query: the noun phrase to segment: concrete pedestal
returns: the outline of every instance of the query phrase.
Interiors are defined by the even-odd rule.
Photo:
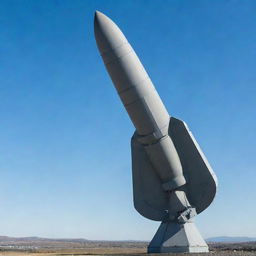
[[[193,222],[188,222],[183,224],[171,222],[162,222],[155,235],[150,243],[148,247],[148,253],[184,253],[184,252],[188,253],[192,253],[209,252],[208,247],[204,240],[197,229]]]

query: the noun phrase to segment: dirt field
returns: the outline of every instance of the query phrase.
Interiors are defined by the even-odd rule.
[[[54,252],[36,252],[38,253],[30,252],[20,252],[10,251],[0,252],[0,256],[68,256],[101,255],[132,255],[136,256],[146,255],[146,251],[142,249],[130,249],[110,248],[102,249],[104,248],[98,249],[100,248],[92,248],[88,250],[81,250],[67,251],[69,250]],[[189,255],[193,256],[248,256],[256,256],[256,251],[254,252],[238,251],[214,251],[207,253],[193,254],[189,254]],[[166,255],[175,256],[189,256],[187,254],[147,254],[153,256],[157,256],[161,255],[162,256]]]
[[[49,239],[33,237],[29,238],[20,238],[0,237],[0,256],[57,256],[102,255],[136,255],[145,256],[147,250],[148,242],[138,241],[93,241],[82,239]],[[242,243],[209,243],[210,253],[190,254],[192,256],[256,256],[256,242],[246,242]],[[152,256],[161,255],[180,256],[184,255],[189,256],[186,254],[149,254]]]

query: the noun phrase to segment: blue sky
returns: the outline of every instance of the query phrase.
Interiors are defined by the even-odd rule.
[[[256,32],[256,2],[252,0],[242,1],[167,1],[163,0],[131,1],[70,1],[54,1],[2,0],[0,6],[0,184],[0,234],[12,236],[75,237],[93,239],[133,239],[150,240],[160,224],[141,217],[133,208],[131,175],[130,138],[134,129],[117,95],[97,50],[93,32],[93,18],[95,10],[100,10],[116,22],[129,40],[147,70],[170,114],[184,120],[189,126],[216,173],[219,181],[218,194],[213,204],[196,218],[197,225],[204,237],[223,235],[238,236],[256,236],[256,223],[254,219],[256,192],[256,157],[255,140],[256,122],[255,118],[256,102]]]

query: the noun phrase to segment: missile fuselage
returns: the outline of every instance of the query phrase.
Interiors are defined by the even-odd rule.
[[[106,68],[125,108],[136,129],[139,140],[144,146],[147,153],[154,167],[162,182],[164,191],[171,191],[185,184],[186,182],[184,177],[180,160],[172,140],[168,134],[168,129],[170,120],[170,116],[156,90],[151,80],[133,49],[123,34],[113,21],[99,11],[95,13],[94,29],[97,45]]]

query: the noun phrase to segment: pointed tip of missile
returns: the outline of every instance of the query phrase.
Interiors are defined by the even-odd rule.
[[[109,25],[107,24],[111,22],[115,25],[108,17],[101,12],[97,10],[95,11],[94,20],[94,29],[95,33],[97,33],[101,32],[102,33],[107,31],[105,31]]]
[[[95,19],[99,19],[97,18],[101,15],[105,15],[103,13],[97,10],[95,12],[94,18],[95,16]]]
[[[110,50],[112,50],[127,42],[127,40],[121,31],[115,23],[109,18],[105,15],[99,11],[95,10],[94,23],[94,31],[95,37],[99,50],[101,53],[106,52]]]
[[[106,16],[104,14],[97,10],[96,9],[94,16],[94,24],[95,24],[99,23],[100,18],[101,20],[100,16]]]

